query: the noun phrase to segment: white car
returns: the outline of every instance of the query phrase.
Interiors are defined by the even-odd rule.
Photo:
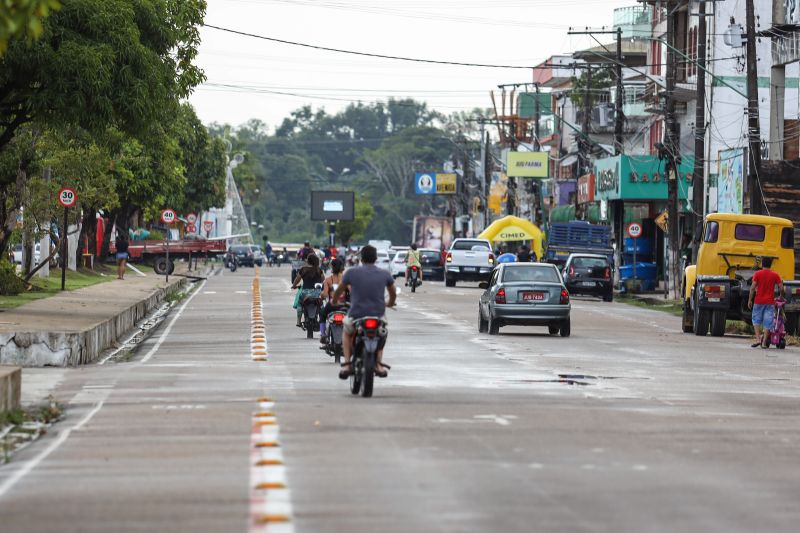
[[[390,260],[388,252],[384,250],[379,250],[377,253],[377,258],[376,265],[380,268],[385,270],[391,272]]]
[[[392,276],[396,278],[405,276],[407,251],[405,250],[401,250],[396,253],[394,258],[391,263],[391,272]]]
[[[13,249],[13,262],[17,264],[22,264],[23,252],[23,248],[21,244],[17,244]],[[41,247],[40,243],[35,243],[34,248],[34,266],[39,264],[40,260],[41,252],[40,254]]]

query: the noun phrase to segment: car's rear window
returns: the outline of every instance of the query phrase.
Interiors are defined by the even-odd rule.
[[[232,251],[237,253],[250,251],[250,247],[243,245],[235,245],[230,248]]]
[[[520,267],[510,267],[505,269],[502,281],[505,282],[551,282],[556,283],[560,282],[560,278],[555,268],[550,266],[536,266],[535,265]]]
[[[765,226],[754,224],[736,224],[735,229],[735,239],[739,240],[759,242],[763,242],[765,238]]]
[[[794,248],[794,228],[783,228],[781,236],[781,247],[789,249]]]
[[[452,249],[455,250],[464,250],[468,251],[472,250],[476,246],[488,251],[490,249],[486,242],[478,241],[472,241],[462,240],[454,243]]]
[[[580,257],[575,257],[571,263],[573,267],[580,268],[605,268],[609,266],[608,260],[602,258]]]
[[[441,261],[441,257],[440,253],[433,251],[423,251],[420,255],[421,260],[426,260],[430,262],[437,262],[437,263]]]

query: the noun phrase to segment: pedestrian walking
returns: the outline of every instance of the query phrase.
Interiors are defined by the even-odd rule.
[[[775,285],[780,287],[779,296],[783,298],[784,290],[783,282],[779,274],[771,269],[773,261],[773,257],[763,257],[762,262],[762,268],[754,274],[749,294],[748,306],[752,311],[752,322],[755,332],[755,338],[752,347],[760,347],[767,349],[770,330],[774,321],[775,293]]]
[[[128,253],[129,247],[128,239],[124,232],[120,231],[117,235],[115,242],[117,267],[118,279],[123,280],[127,262],[129,255]]]

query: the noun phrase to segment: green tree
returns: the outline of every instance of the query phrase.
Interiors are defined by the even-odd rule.
[[[183,198],[174,207],[184,213],[204,210],[210,207],[225,205],[225,186],[227,158],[225,145],[222,139],[211,137],[207,129],[200,121],[191,105],[184,103],[180,108],[175,126],[175,133],[181,153],[181,161],[186,178],[186,186],[183,191]]]
[[[367,229],[375,216],[375,211],[368,197],[360,195],[356,198],[355,207],[355,216],[353,221],[341,221],[336,224],[336,233],[342,243],[347,244],[355,240],[362,239],[365,235]]]
[[[43,29],[43,20],[52,11],[58,10],[62,3],[58,0],[3,0],[0,11],[0,56],[4,55],[10,40],[26,38],[30,41],[41,36]]]

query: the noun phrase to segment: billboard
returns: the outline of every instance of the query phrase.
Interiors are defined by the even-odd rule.
[[[732,149],[719,151],[718,156],[717,199],[717,212],[723,213],[742,214],[745,171],[745,153],[743,148]]]
[[[430,248],[438,250],[442,248],[449,248],[454,236],[453,231],[453,222],[451,218],[447,217],[423,216],[416,216],[414,219],[414,241],[420,248]]]
[[[419,172],[415,174],[414,182],[415,192],[418,195],[455,194],[457,191],[457,174],[449,173]]]
[[[311,220],[316,221],[352,221],[355,217],[355,205],[354,192],[350,191],[311,191]]]
[[[509,151],[507,155],[507,176],[514,177],[547,178],[549,174],[549,152],[513,152]]]
[[[595,198],[602,200],[666,200],[668,195],[667,174],[666,164],[655,156],[633,156],[621,155],[596,160],[594,165],[595,175]],[[682,156],[682,160],[678,168],[678,193],[680,199],[686,200],[693,177],[693,156]]]

